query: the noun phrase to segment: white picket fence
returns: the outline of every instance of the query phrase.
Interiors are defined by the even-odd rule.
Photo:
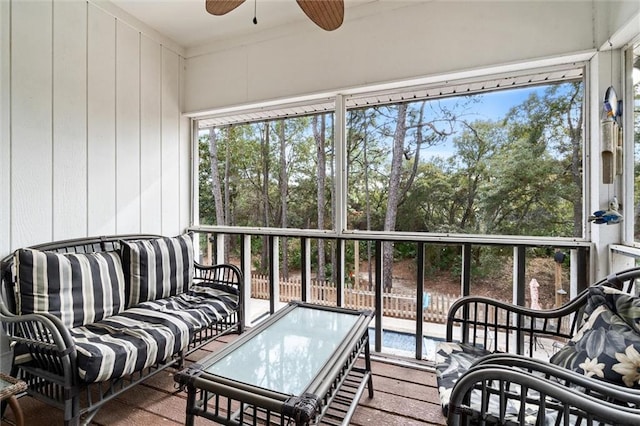
[[[408,289],[394,288],[389,292],[383,293],[383,315],[396,318],[415,320],[416,316],[417,293]],[[429,303],[423,310],[423,321],[438,323],[446,323],[447,314],[450,306],[459,297],[439,293],[429,292]],[[375,309],[375,292],[370,290],[351,288],[344,288],[344,307],[358,309]],[[311,280],[311,294],[308,298],[309,302],[325,305],[331,305],[335,306],[337,298],[337,291],[334,285],[328,282],[318,282]],[[290,279],[286,281],[280,280],[280,302],[288,302],[294,300],[301,300],[301,291],[302,285],[300,279]],[[252,275],[252,282],[251,297],[259,299],[270,299],[268,276]]]

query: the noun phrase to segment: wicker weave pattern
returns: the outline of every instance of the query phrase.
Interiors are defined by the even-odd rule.
[[[8,397],[24,391],[27,389],[27,384],[23,381],[14,378],[5,374],[0,373],[0,400],[3,400]]]

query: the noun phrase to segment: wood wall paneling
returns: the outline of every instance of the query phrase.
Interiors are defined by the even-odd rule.
[[[0,6],[0,87],[2,94],[0,105],[0,197],[6,202],[0,203],[0,254],[4,256],[19,247],[47,241],[85,236],[135,232],[174,234],[181,232],[189,223],[188,213],[190,204],[188,134],[182,122],[189,123],[181,115],[182,58],[174,49],[165,47],[137,26],[93,2],[57,0],[35,1],[1,1]]]
[[[116,225],[118,234],[135,233],[140,233],[140,84],[140,57],[139,32],[124,23],[117,21],[116,34],[116,208],[117,216]]]
[[[11,2],[11,118],[12,122],[11,131],[11,228],[12,246],[28,245],[52,239],[52,40],[52,2]]]
[[[88,234],[93,235],[106,235],[116,233],[116,120],[115,116],[116,100],[115,80],[116,20],[89,3],[88,24],[88,126],[88,206],[87,210],[88,222]]]
[[[11,142],[11,106],[10,101],[11,97],[10,60],[10,40],[11,4],[6,1],[0,1],[0,124],[0,198],[3,202],[0,202],[0,257],[10,253],[11,243]],[[8,373],[11,367],[11,352],[10,343],[5,333],[0,333],[0,371]]]
[[[187,228],[191,223],[191,207],[192,203],[191,188],[192,181],[191,162],[191,151],[192,147],[191,140],[191,126],[189,117],[179,115],[180,136],[179,134],[180,151],[180,228]],[[180,90],[179,98],[180,102],[180,111],[183,111],[183,92],[185,72],[185,62],[184,58],[179,58],[180,84],[179,86]]]
[[[140,190],[141,212],[141,228],[144,233],[162,234],[161,207],[162,189],[161,104],[161,94],[162,82],[161,78],[162,64],[162,47],[143,35],[140,42],[140,65],[141,69],[140,94],[140,126],[141,132],[140,145]]]
[[[0,96],[0,199],[4,201],[0,203],[0,257],[10,252],[11,243],[10,238],[11,233],[10,218],[11,193],[10,189],[11,179],[11,164],[10,160],[11,154],[10,144],[11,138],[10,125],[11,121],[10,102],[11,95],[10,72],[10,9],[11,3],[1,0],[0,5],[0,92],[3,96]],[[7,341],[0,338],[0,355],[4,354],[2,347]]]
[[[180,219],[180,174],[179,123],[180,114],[179,93],[179,56],[173,52],[163,47],[162,54],[162,183],[162,233],[166,235],[173,235],[181,232]]]
[[[53,11],[53,239],[58,240],[86,236],[87,232],[87,65],[87,2],[56,2]]]

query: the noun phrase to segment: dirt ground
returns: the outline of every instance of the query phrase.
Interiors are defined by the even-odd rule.
[[[538,283],[539,303],[542,308],[548,308],[553,306],[555,302],[555,261],[551,258],[534,258],[529,261],[526,268],[525,282],[528,284],[525,293],[526,305],[530,307],[530,294],[529,283],[534,277]],[[471,294],[480,295],[496,298],[510,302],[513,298],[512,282],[513,270],[512,262],[508,262],[503,265],[499,278],[490,279],[471,277]],[[459,296],[461,287],[460,277],[446,272],[424,278],[425,291],[455,296]],[[409,289],[415,289],[416,271],[415,261],[410,259],[394,263],[393,273],[393,285]],[[565,270],[562,279],[565,290],[568,290],[568,277]],[[366,277],[367,266],[365,262],[361,267],[361,277]]]

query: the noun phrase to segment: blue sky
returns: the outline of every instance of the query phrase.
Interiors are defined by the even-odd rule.
[[[491,92],[487,92],[480,95],[474,95],[474,99],[480,99],[480,101],[472,103],[467,106],[465,114],[468,120],[472,121],[477,120],[491,120],[495,121],[504,118],[512,107],[519,105],[523,102],[533,93],[537,93],[541,96],[547,86],[535,86],[516,89],[504,90],[499,90]],[[439,157],[448,158],[454,153],[451,138],[445,142],[441,143],[436,146],[428,148],[426,152],[428,158]],[[441,99],[439,102],[444,106],[453,108],[455,104],[459,101],[458,97]]]

